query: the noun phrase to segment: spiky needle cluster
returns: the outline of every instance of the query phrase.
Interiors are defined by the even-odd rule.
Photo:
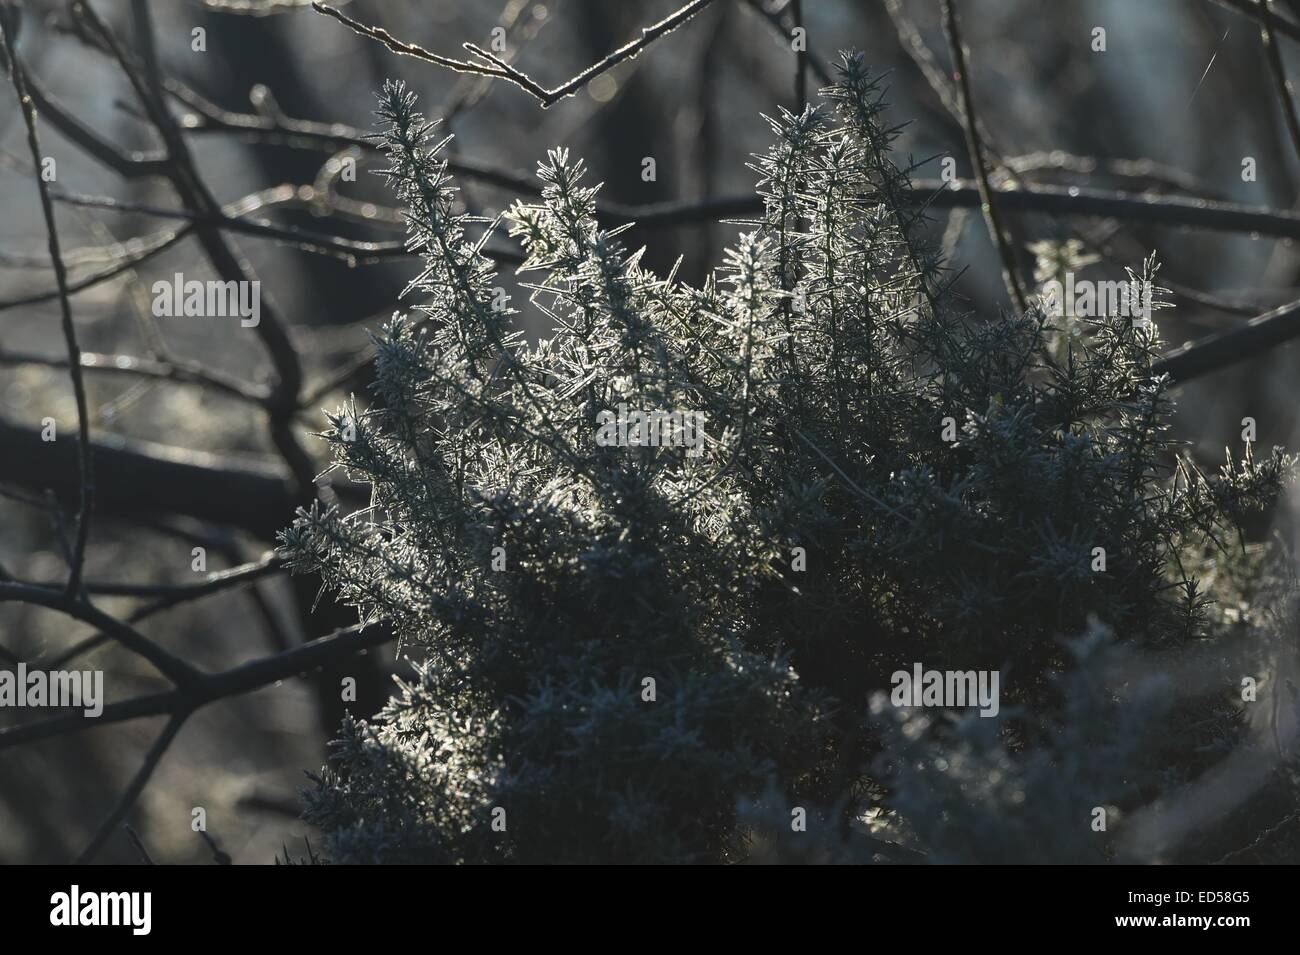
[[[483,247],[491,230],[462,212],[433,132],[404,86],[389,82],[379,97],[388,179],[408,213],[411,246],[423,255],[414,314],[397,317],[379,337],[373,406],[341,408],[327,433],[337,467],[372,487],[372,506],[355,514],[319,508],[303,513],[282,540],[295,568],[317,573],[365,618],[391,621],[419,673],[372,722],[347,722],[317,789],[307,794],[308,818],[326,831],[328,857],[348,861],[729,861],[798,850],[789,831],[773,843],[754,813],[812,806],[825,853],[870,857],[860,826],[868,811],[898,818],[921,853],[980,854],[941,837],[948,806],[900,802],[915,788],[878,770],[892,731],[870,712],[870,697],[915,660],[936,667],[1002,669],[1004,705],[1030,715],[1001,729],[1013,752],[1060,707],[1052,676],[1072,664],[1062,640],[1099,622],[1135,648],[1173,648],[1206,638],[1215,623],[1195,574],[1249,512],[1267,506],[1291,463],[1279,455],[1245,462],[1212,482],[1183,462],[1171,473],[1166,384],[1150,374],[1156,330],[1102,315],[1065,343],[1042,311],[978,323],[961,310],[904,197],[908,177],[892,162],[879,85],[858,57],[847,56],[824,106],[770,120],[776,143],[755,161],[766,212],[701,289],[650,273],[596,218],[596,188],[585,185],[583,163],[557,148],[540,167],[541,201],[515,205],[504,218],[526,252],[532,302],[553,330],[533,345],[515,327]],[[695,444],[597,441],[604,416],[617,409],[693,413],[702,424]],[[1093,569],[1095,547],[1105,548],[1106,571]]]

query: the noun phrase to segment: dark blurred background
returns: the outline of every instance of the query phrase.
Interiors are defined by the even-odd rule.
[[[745,163],[769,141],[762,114],[796,106],[795,55],[782,32],[802,21],[811,57],[829,65],[841,49],[859,49],[889,77],[892,120],[906,125],[896,147],[922,180],[940,177],[939,157],[954,156],[959,177],[973,174],[952,102],[951,65],[937,0],[717,0],[682,27],[547,110],[518,88],[400,57],[293,0],[216,3],[179,0],[151,3],[163,71],[223,111],[370,128],[374,92],[387,77],[405,78],[430,117],[447,116],[457,160],[528,178],[549,147],[566,146],[585,159],[606,203],[628,206],[752,195],[755,176]],[[1209,0],[959,0],[974,98],[996,166],[993,180],[1193,195],[1288,211],[1296,208],[1300,169],[1256,23]],[[361,681],[352,712],[368,716],[386,694],[394,656],[386,650],[313,679],[292,681],[201,710],[185,727],[128,819],[160,862],[211,861],[213,849],[191,830],[192,808],[205,807],[209,834],[236,862],[269,863],[282,848],[305,853],[294,792],[323,761],[328,733],[345,706],[331,701],[344,675]],[[1103,219],[1007,213],[1022,276],[1033,275],[1030,241],[1079,239],[1099,259],[1091,275],[1118,279],[1154,251],[1176,308],[1156,315],[1162,337],[1172,346],[1227,328],[1298,296],[1300,257],[1292,240]],[[24,301],[54,287],[22,120],[10,88],[0,98],[0,418],[31,429],[50,416],[71,436],[77,420],[63,355],[57,300]],[[681,5],[670,0],[353,0],[342,11],[433,51],[459,57],[466,39],[490,49],[495,27],[504,30],[506,58],[547,86],[559,84]],[[354,264],[248,236],[232,237],[291,326],[314,403],[294,419],[301,433],[322,427],[321,410],[365,389],[365,373],[337,375],[365,353],[368,332],[393,312],[417,262],[401,256]],[[92,728],[74,736],[0,752],[0,862],[63,862],[80,851],[133,773],[161,723],[157,719]],[[72,299],[83,350],[144,356],[167,352],[254,383],[271,372],[256,333],[232,323],[153,317],[149,287],[159,277],[215,278],[192,238]],[[99,372],[88,374],[92,431],[280,469],[261,411],[214,388]],[[311,594],[273,574],[254,585],[180,606],[141,625],[157,641],[207,669],[224,668],[350,622],[338,607],[308,612]],[[118,64],[71,32],[65,3],[26,3],[18,48],[34,81],[67,112],[127,151],[160,146]],[[270,537],[192,516],[148,512],[98,514],[92,529],[88,578],[153,585],[192,583],[191,547],[207,546],[209,572],[258,558],[274,545]],[[1240,440],[1240,418],[1255,417],[1260,444],[1296,446],[1295,347],[1285,347],[1182,386],[1177,434],[1210,462]],[[211,128],[186,134],[205,181],[223,204],[278,185],[323,186],[322,170],[343,144],[291,143]],[[0,507],[0,566],[17,579],[55,582],[67,574],[53,515],[14,457],[0,464]],[[403,232],[380,208],[390,205],[374,153],[356,150],[357,180],[330,183],[346,201],[327,209],[300,203],[265,211],[268,220],[359,239],[395,241]],[[59,204],[59,226],[74,282],[133,250],[119,245],[178,225],[155,215]],[[993,246],[978,209],[935,209],[930,230],[963,273],[956,286],[982,316],[1009,307]],[[633,229],[625,238],[655,267],[700,283],[741,227],[699,220]],[[154,178],[123,179],[42,122],[43,151],[57,160],[56,189],[175,209],[173,191]],[[31,661],[71,645],[91,630],[47,610],[0,604],[0,647]],[[88,655],[115,699],[158,688],[155,674],[137,659],[108,646]],[[518,195],[482,177],[462,182],[467,208],[490,217]],[[126,0],[93,0],[92,7],[129,44],[134,30]],[[139,858],[127,839],[113,837],[100,859],[129,862]],[[98,605],[124,617],[141,598],[107,596]],[[1300,69],[1293,42],[1279,43],[1288,74]],[[253,506],[232,487],[225,504],[234,514]],[[205,30],[206,51],[192,50],[193,29]],[[1242,181],[1245,158],[1255,159],[1256,181]],[[655,158],[656,180],[643,181],[644,158]],[[517,307],[527,296],[502,277]],[[1094,50],[1095,29],[1105,29],[1105,51]]]

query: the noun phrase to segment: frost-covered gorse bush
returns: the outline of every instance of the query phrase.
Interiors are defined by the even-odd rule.
[[[520,269],[551,332],[531,345],[502,306],[482,224],[459,213],[439,143],[406,88],[390,82],[379,97],[389,177],[424,265],[411,284],[414,313],[393,319],[379,338],[373,405],[340,409],[327,432],[337,466],[372,488],[372,506],[352,514],[319,508],[301,515],[282,543],[296,570],[315,572],[366,620],[388,620],[419,672],[371,722],[348,721],[306,808],[334,861],[696,862],[795,859],[1112,858],[1115,831],[1093,832],[1091,807],[1151,801],[1188,783],[1205,764],[1177,722],[1148,745],[1151,714],[1186,707],[1233,739],[1241,718],[1226,696],[1241,671],[1224,662],[1252,638],[1249,624],[1229,625],[1198,583],[1207,566],[1232,590],[1228,562],[1245,559],[1239,524],[1270,505],[1291,463],[1249,455],[1209,480],[1170,448],[1168,383],[1152,375],[1157,330],[1116,316],[1085,320],[1065,334],[1040,310],[976,321],[954,298],[939,259],[920,239],[906,173],[892,162],[879,85],[858,57],[846,57],[822,107],[770,120],[776,141],[754,164],[766,210],[701,289],[650,272],[596,218],[596,188],[585,184],[583,164],[557,148],[540,167],[541,201],[516,204],[503,218],[528,257]],[[1000,670],[1003,714],[960,722],[897,713],[876,695],[915,660],[936,668]],[[1222,690],[1176,701],[1168,687],[1088,680],[1085,665],[1121,646],[1134,654],[1175,653],[1219,638]],[[597,441],[603,414],[620,407],[702,415],[702,445],[629,446]]]

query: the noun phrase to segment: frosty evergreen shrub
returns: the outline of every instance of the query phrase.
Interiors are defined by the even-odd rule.
[[[369,509],[304,511],[282,541],[295,569],[314,572],[365,620],[389,620],[419,672],[372,720],[346,722],[306,807],[332,861],[707,862],[772,859],[981,861],[1114,858],[1120,806],[1144,805],[1191,782],[1210,761],[1188,723],[1208,720],[1228,747],[1242,736],[1241,710],[1229,697],[1263,625],[1249,613],[1227,620],[1253,576],[1229,568],[1266,557],[1240,533],[1249,515],[1266,511],[1292,466],[1283,455],[1246,456],[1210,479],[1170,446],[1168,382],[1152,374],[1158,330],[1112,314],[1057,323],[1042,309],[977,321],[949,291],[950,274],[921,239],[906,172],[893,162],[879,83],[856,56],[845,57],[823,106],[770,120],[775,142],[754,164],[765,209],[701,289],[651,272],[596,219],[596,190],[564,149],[541,163],[542,200],[514,205],[503,219],[528,256],[520,270],[551,332],[530,345],[502,305],[484,243],[494,227],[460,213],[438,140],[402,84],[388,83],[379,96],[387,177],[408,215],[410,243],[424,261],[409,290],[417,303],[379,335],[373,403],[339,409],[326,432],[336,466],[373,489]],[[908,713],[889,704],[891,674],[913,667],[1000,672],[1002,710],[996,718]],[[1209,648],[1217,685],[1188,696],[1138,670],[1101,679],[1098,661]],[[1105,834],[1090,826],[1096,805],[1114,810]]]

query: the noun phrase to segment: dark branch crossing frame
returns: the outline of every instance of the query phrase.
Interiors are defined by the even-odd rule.
[[[164,147],[152,153],[125,152],[61,107],[24,68],[15,43],[19,8],[13,0],[0,0],[4,61],[25,124],[32,163],[40,167],[39,118],[84,153],[126,180],[159,177],[169,182],[180,200],[179,208],[161,208],[52,190],[36,175],[56,286],[46,292],[0,301],[0,311],[51,300],[59,303],[67,357],[48,357],[0,348],[0,365],[40,364],[68,371],[76,398],[79,434],[74,446],[43,444],[36,429],[0,419],[0,480],[26,489],[47,490],[77,510],[67,582],[35,583],[13,580],[0,569],[0,599],[48,608],[96,628],[97,633],[48,662],[57,666],[110,639],[153,664],[172,688],[110,703],[95,725],[163,715],[168,720],[133,778],[76,861],[89,863],[118,830],[190,714],[212,702],[244,694],[388,643],[394,636],[382,621],[350,627],[230,669],[205,673],[146,638],[134,625],[167,607],[241,587],[283,570],[272,555],[183,587],[135,587],[83,579],[92,512],[129,516],[162,511],[235,527],[269,541],[316,488],[312,463],[299,441],[296,418],[330,391],[351,381],[374,356],[368,353],[309,389],[285,317],[264,306],[257,332],[276,372],[271,384],[259,385],[171,356],[139,357],[82,352],[77,341],[71,298],[127,272],[189,237],[196,237],[214,270],[223,281],[251,281],[252,269],[226,238],[230,234],[265,240],[360,265],[411,255],[403,240],[363,241],[272,222],[259,214],[297,203],[346,219],[347,201],[305,184],[273,187],[224,205],[217,203],[194,163],[188,139],[222,134],[323,152],[376,149],[368,135],[352,127],[222,109],[162,71],[147,0],[130,0],[134,45],[126,45],[85,0],[70,3],[73,34],[117,62]],[[952,0],[942,2],[956,73],[955,94],[914,41],[909,51],[961,125],[977,178],[966,182],[917,181],[912,196],[918,208],[983,209],[1013,302],[1027,304],[1003,214],[1042,213],[1070,218],[1102,218],[1300,239],[1300,214],[1191,195],[1135,193],[1019,182],[998,188],[987,164],[1004,171],[1016,161],[997,157],[975,109],[957,11]],[[83,378],[86,372],[118,374],[209,388],[261,409],[280,463],[253,463],[91,433]],[[681,27],[716,0],[691,0],[631,41],[554,87],[547,87],[500,57],[469,42],[469,60],[427,51],[318,1],[311,7],[388,49],[458,73],[506,81],[548,109]],[[62,251],[52,210],[55,203],[146,215],[173,222],[89,276],[70,282],[66,263],[82,250]],[[1227,367],[1300,336],[1300,300],[1263,313],[1235,327],[1169,352],[1154,368],[1181,383]],[[603,221],[661,228],[753,216],[762,210],[753,196],[630,207],[605,202],[597,210]],[[1300,151],[1300,127],[1293,93],[1276,50],[1280,37],[1300,42],[1300,27],[1275,12],[1267,1],[1211,0],[1259,24],[1294,146]],[[0,750],[86,729],[89,725],[77,713],[0,729]],[[528,196],[540,193],[531,178],[460,156],[448,163],[452,174]],[[740,1],[787,41],[804,21],[799,0],[774,8],[760,0]],[[205,0],[213,8],[264,16],[306,6],[296,0]],[[806,73],[830,82],[825,63],[806,44],[794,53],[796,101],[807,99]],[[111,594],[153,598],[124,622],[98,609],[92,597]],[[366,217],[373,225],[400,227],[396,210],[377,210]],[[488,249],[499,262],[521,262],[515,249]],[[901,36],[914,36],[895,2],[890,3]],[[235,511],[220,506],[217,489],[244,502]]]

